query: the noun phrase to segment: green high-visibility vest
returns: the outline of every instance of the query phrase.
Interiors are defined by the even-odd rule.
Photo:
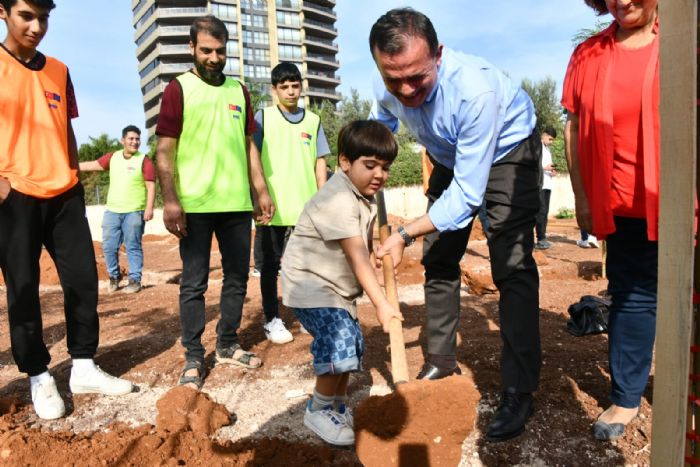
[[[306,202],[317,192],[317,184],[315,176],[315,168],[317,156],[317,141],[320,119],[316,114],[304,109],[303,119],[296,123],[288,121],[277,106],[263,108],[263,137],[261,158],[268,189],[276,209],[270,225],[281,226],[295,226]]]
[[[178,142],[176,154],[176,188],[183,210],[188,213],[233,212],[252,211],[246,149],[246,103],[241,83],[227,76],[221,86],[211,86],[190,71],[177,77],[183,91],[183,127]]]
[[[114,152],[109,162],[110,181],[106,207],[109,211],[121,214],[144,210],[146,205],[146,194],[145,181],[143,175],[143,166],[145,155],[138,151],[129,158],[124,157],[123,149]]]

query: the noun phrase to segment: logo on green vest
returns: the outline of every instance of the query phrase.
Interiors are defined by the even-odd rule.
[[[301,132],[301,135],[303,144],[308,146],[311,144],[312,136],[312,135],[306,132]]]
[[[233,112],[232,113],[232,117],[236,119],[240,119],[241,114],[242,110],[240,106],[235,104],[229,104],[228,107],[229,111]]]

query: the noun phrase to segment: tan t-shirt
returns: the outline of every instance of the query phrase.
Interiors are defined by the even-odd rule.
[[[281,275],[283,294],[283,302],[286,306],[296,308],[312,308],[329,307],[346,309],[355,319],[357,314],[355,300],[362,295],[363,291],[340,245],[340,240],[360,235],[368,246],[376,213],[376,202],[362,196],[343,171],[339,171],[307,202],[288,243],[282,261]]]

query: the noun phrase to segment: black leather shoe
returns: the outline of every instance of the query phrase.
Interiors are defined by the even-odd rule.
[[[529,393],[522,393],[518,392],[513,388],[507,388],[502,394],[500,403],[494,416],[489,425],[485,438],[489,441],[495,442],[504,441],[515,437],[521,434],[524,430],[527,421],[534,411],[533,396]]]
[[[458,365],[453,368],[445,368],[439,367],[430,363],[425,363],[422,368],[417,377],[417,379],[436,380],[444,378],[453,375],[460,375],[462,374]]]

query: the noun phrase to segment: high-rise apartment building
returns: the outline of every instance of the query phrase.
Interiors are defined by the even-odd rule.
[[[289,61],[298,64],[304,78],[302,95],[306,104],[319,102],[326,99],[336,102],[342,97],[336,90],[341,81],[337,73],[339,66],[337,57],[335,0],[132,0],[133,21],[140,79],[148,134],[153,134],[160,106],[160,101],[164,88],[171,79],[192,67],[192,59],[188,46],[190,25],[196,17],[212,14],[224,21],[229,31],[225,74],[242,80],[249,85],[257,82],[266,94],[269,89],[270,70],[281,61]]]

